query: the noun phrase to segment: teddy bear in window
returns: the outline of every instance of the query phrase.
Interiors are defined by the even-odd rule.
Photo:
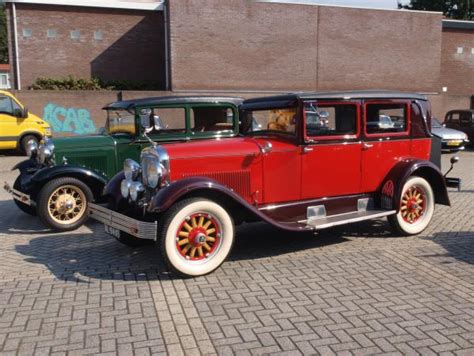
[[[284,110],[278,109],[280,110],[272,110],[270,119],[267,128],[270,130],[272,130],[288,132],[291,125],[293,124],[295,112],[292,110]]]

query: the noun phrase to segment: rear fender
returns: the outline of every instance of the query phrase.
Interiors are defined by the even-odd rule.
[[[50,180],[62,177],[72,177],[83,181],[92,191],[96,200],[100,198],[102,195],[103,188],[107,182],[107,178],[104,176],[84,167],[71,165],[60,165],[43,168],[39,170],[32,176],[26,189],[31,192],[37,192]]]
[[[429,182],[433,190],[435,198],[435,203],[449,206],[450,202],[444,177],[437,166],[430,161],[412,160],[404,160],[395,165],[384,180],[379,191],[380,206],[385,209],[394,209],[398,211],[403,187],[407,180],[412,176],[418,176],[423,178]]]
[[[147,210],[151,213],[158,214],[166,211],[177,202],[183,199],[191,197],[201,197],[216,201],[225,207],[229,212],[237,223],[247,219],[258,220],[262,220],[282,229],[292,231],[301,231],[305,228],[300,224],[296,224],[292,225],[279,222],[262,213],[256,208],[230,189],[211,179],[204,177],[189,177],[173,182],[168,186],[161,189],[154,196]]]

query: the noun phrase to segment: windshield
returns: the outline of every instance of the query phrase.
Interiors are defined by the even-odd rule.
[[[116,109],[112,108],[107,110],[107,115],[106,130],[108,134],[123,133],[134,135],[136,132],[135,119],[135,115],[134,111],[130,111],[123,109]]]
[[[296,128],[296,108],[284,108],[280,109],[252,110],[243,111],[244,119],[246,126],[244,129],[244,133],[251,134],[261,132],[273,132],[287,134],[295,134]]]
[[[438,128],[441,127],[442,127],[442,125],[438,119],[436,118],[432,118],[431,126],[434,127]]]

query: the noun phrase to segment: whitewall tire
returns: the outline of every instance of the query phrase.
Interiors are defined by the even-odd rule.
[[[194,277],[207,274],[215,270],[225,261],[231,250],[234,240],[234,225],[231,217],[223,207],[215,202],[201,198],[193,198],[178,202],[162,217],[159,235],[162,255],[169,268],[175,273],[187,277]]]
[[[430,222],[434,213],[435,204],[433,191],[430,184],[423,178],[415,176],[411,176],[403,186],[400,202],[399,211],[396,215],[389,216],[388,219],[392,227],[399,233],[405,235],[413,235],[421,233],[426,228]]]

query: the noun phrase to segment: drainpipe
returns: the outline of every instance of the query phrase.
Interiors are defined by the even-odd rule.
[[[15,2],[12,2],[12,8],[13,26],[14,48],[15,54],[14,58],[15,64],[15,73],[17,90],[21,90],[20,68],[19,65],[18,38],[17,25],[16,6]]]
[[[168,10],[167,1],[163,1],[163,7],[164,25],[164,29],[165,61],[165,90],[169,91],[170,90],[170,86],[169,59],[169,54],[168,33]]]

